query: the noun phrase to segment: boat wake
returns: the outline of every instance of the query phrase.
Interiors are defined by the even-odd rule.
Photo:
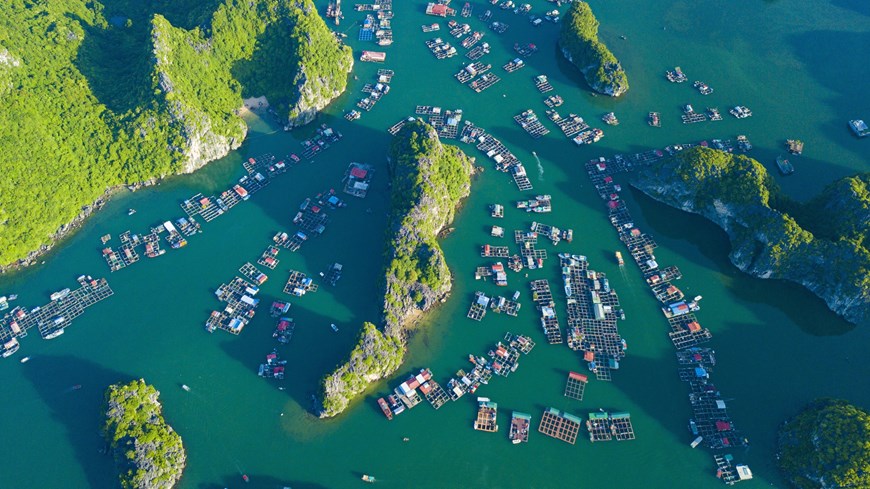
[[[537,162],[538,173],[538,177],[539,181],[543,181],[544,179],[544,170],[541,161],[537,155],[537,153],[533,151],[532,154],[535,158]]]

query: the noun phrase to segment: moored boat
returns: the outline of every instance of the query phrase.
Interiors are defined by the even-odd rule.
[[[780,172],[784,175],[789,175],[793,174],[795,170],[793,166],[789,161],[789,160],[784,158],[780,155],[781,156],[777,156],[776,163],[779,168]]]
[[[386,418],[389,420],[392,420],[393,414],[385,399],[382,397],[377,400],[378,404]]]
[[[376,480],[374,476],[366,475],[368,474],[363,474],[361,478],[364,482],[370,483],[374,483]]]

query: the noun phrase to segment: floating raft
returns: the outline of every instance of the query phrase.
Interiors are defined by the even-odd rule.
[[[480,45],[475,47],[466,53],[466,57],[471,60],[474,61],[478,60],[490,52],[490,47],[488,43],[484,43]]]
[[[542,93],[546,93],[553,90],[552,84],[551,86],[546,75],[538,75],[534,80],[536,88]]]
[[[279,252],[279,248],[275,246],[268,246],[261,256],[257,263],[261,265],[270,269],[275,269],[275,268],[279,262],[277,258]]]
[[[241,267],[240,267],[239,271],[242,275],[253,283],[261,285],[268,280],[268,276],[262,272],[249,262],[247,262]]]
[[[583,131],[588,130],[590,126],[586,124],[582,117],[572,113],[567,118],[563,118],[555,109],[548,109],[546,112],[547,117],[557,125],[566,137],[571,138]]]
[[[510,256],[509,250],[507,246],[493,246],[488,244],[483,246],[482,245],[481,254],[482,257],[493,257],[506,258]]]
[[[494,432],[498,432],[497,417],[497,403],[491,402],[488,398],[478,397],[479,408],[477,414],[477,418],[474,423],[474,429],[479,431]]]
[[[728,485],[732,485],[740,481],[753,479],[752,473],[748,466],[744,465],[734,465],[732,455],[728,454],[721,455],[717,454],[713,456],[717,467],[717,477]]]
[[[516,317],[521,306],[521,304],[517,302],[501,296],[493,298],[490,302],[490,308],[497,313],[504,313],[510,316]]]
[[[531,415],[515,411],[513,411],[512,416],[509,434],[509,439],[515,444],[526,442],[528,442],[529,432],[531,421]]]
[[[586,385],[588,382],[588,376],[571,371],[568,375],[564,396],[581,401],[582,401]]]
[[[213,311],[206,322],[205,329],[209,332],[213,332],[217,329],[221,329],[237,336],[254,316],[259,302],[255,297],[259,290],[256,286],[239,277],[235,278],[227,284],[221,284],[215,293],[218,300],[227,304],[223,311]]]
[[[626,344],[618,333],[617,322],[621,315],[617,293],[610,286],[605,274],[589,270],[586,257],[578,255],[559,254],[566,297],[568,320],[568,345],[572,350],[584,352],[584,359],[588,364],[589,368],[599,380],[611,381],[611,370],[618,369],[620,360],[624,357]]]
[[[548,281],[544,278],[530,282],[533,298],[537,308],[541,313],[540,321],[549,344],[559,344],[563,343],[561,331],[555,311],[554,304]]]
[[[551,437],[564,441],[571,444],[575,444],[578,433],[582,424],[582,420],[570,414],[561,412],[555,408],[549,407],[544,413],[539,428],[539,432]]]
[[[294,270],[290,270],[289,278],[283,289],[284,293],[300,297],[304,295],[308,292],[316,292],[318,289],[318,285],[313,283],[312,279],[307,277],[304,273]]]
[[[52,295],[52,301],[28,312],[23,307],[15,307],[5,314],[0,320],[0,342],[5,343],[13,339],[27,336],[29,329],[36,327],[41,336],[47,340],[61,335],[63,330],[76,318],[84,313],[85,309],[113,295],[112,290],[105,279],[95,279],[90,276],[82,275],[77,280],[81,287],[71,291],[67,289]]]
[[[514,119],[523,129],[525,131],[535,139],[539,138],[549,133],[549,130],[542,125],[535,114],[532,109],[527,109],[527,110],[515,116]]]
[[[475,292],[475,298],[470,307],[466,317],[476,321],[481,321],[485,316],[490,300],[483,292],[477,291],[479,292]]]
[[[436,410],[446,403],[450,398],[446,391],[434,380],[429,380],[420,385],[420,390],[426,399],[432,406]]]
[[[621,412],[612,413],[602,412],[596,413],[589,413],[586,425],[589,432],[590,441],[594,442],[599,441],[608,441],[615,438],[617,441],[634,440],[635,436],[631,422],[629,413]]]

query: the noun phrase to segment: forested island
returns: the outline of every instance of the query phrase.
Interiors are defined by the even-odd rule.
[[[819,399],[807,406],[797,415],[781,426],[778,439],[778,466],[787,480],[795,487],[801,489],[870,488],[870,413],[843,400],[829,399]]]
[[[598,32],[599,22],[595,17],[588,3],[581,1],[574,1],[564,16],[558,43],[563,55],[582,72],[588,85],[596,92],[614,97],[618,97],[627,91],[629,87],[627,76],[618,60],[602,41],[598,40]]]
[[[703,215],[724,229],[730,237],[732,250],[729,256],[732,263],[741,270],[757,277],[786,279],[802,285],[823,299],[831,309],[852,323],[860,323],[870,318],[870,252],[867,239],[870,228],[870,172],[835,181],[817,197],[806,203],[795,202],[784,195],[762,165],[749,157],[697,146],[638,171],[632,179],[632,185],[655,199],[683,210]]]
[[[473,163],[461,150],[454,146],[442,144],[433,128],[421,120],[406,125],[394,138],[390,150],[391,194],[391,214],[389,219],[383,297],[383,330],[367,323],[361,333],[358,345],[351,354],[349,359],[323,380],[322,391],[323,416],[333,416],[342,412],[353,397],[364,391],[369,384],[394,372],[403,360],[408,331],[422,314],[448,295],[452,285],[450,273],[437,240],[438,233],[452,222],[456,210],[462,200],[469,195]]]
[[[248,129],[239,114],[243,97],[264,95],[289,127],[305,123],[345,89],[352,62],[351,50],[341,44],[319,16],[311,0],[275,0],[223,1],[177,0],[172,2],[123,0],[28,2],[16,0],[0,3],[0,166],[5,170],[0,182],[0,266],[12,264],[51,244],[103,202],[109,188],[192,171],[240,146]]]
[[[120,470],[120,484],[125,489],[170,489],[180,480],[186,461],[186,456],[181,437],[163,420],[158,390],[141,379],[125,384],[113,384],[106,390],[105,420],[102,430]]]

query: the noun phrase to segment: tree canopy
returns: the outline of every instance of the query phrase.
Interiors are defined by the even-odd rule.
[[[782,426],[779,433],[778,453],[778,465],[783,474],[790,483],[799,489],[858,488],[870,487],[870,413],[843,400],[829,399],[819,399],[806,406],[801,412]]]

